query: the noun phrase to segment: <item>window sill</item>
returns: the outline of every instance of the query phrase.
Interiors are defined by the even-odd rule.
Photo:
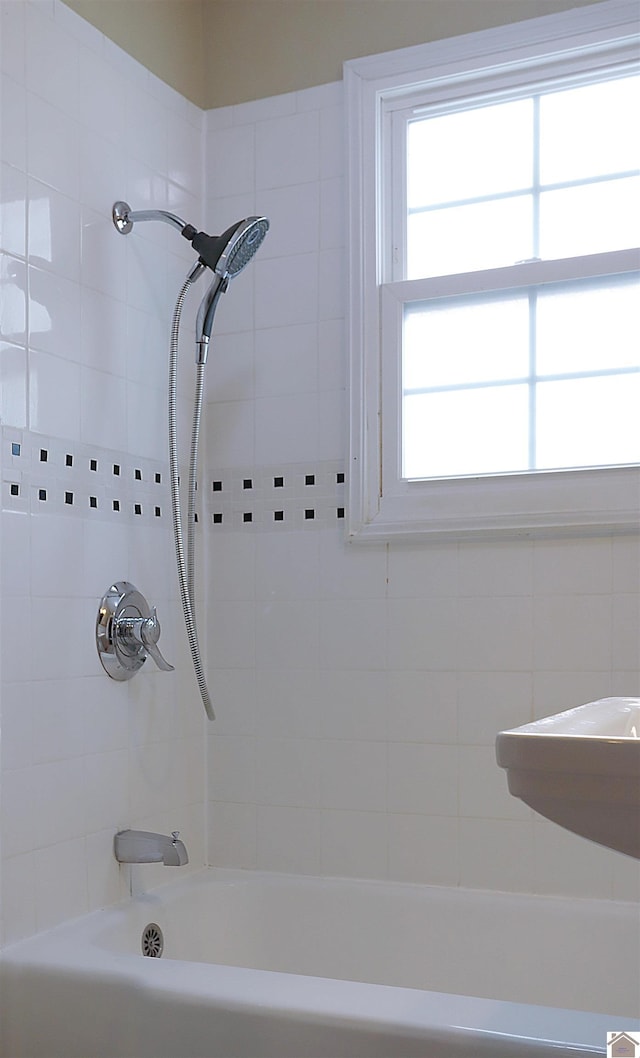
[[[563,536],[591,536],[638,533],[640,529],[640,466],[629,466],[500,476],[406,482],[399,482],[395,494],[378,496],[375,504],[367,505],[365,493],[359,494],[357,474],[352,474],[352,490],[347,536],[353,542],[382,542],[393,539],[445,540],[543,538]]]

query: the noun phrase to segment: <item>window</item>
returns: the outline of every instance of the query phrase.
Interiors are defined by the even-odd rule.
[[[624,0],[345,64],[350,156],[351,319],[351,536],[380,538],[395,533],[457,534],[627,530],[636,526],[640,510],[639,442],[640,372],[639,352],[640,138],[632,131],[640,108],[637,10]]]

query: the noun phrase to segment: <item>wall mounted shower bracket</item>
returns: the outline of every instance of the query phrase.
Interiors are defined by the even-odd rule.
[[[145,598],[129,581],[118,581],[111,586],[101,600],[96,623],[96,643],[101,663],[110,677],[120,681],[129,679],[137,673],[149,654],[162,671],[172,671],[174,667],[165,660],[157,645],[161,630],[155,607],[150,608]]]

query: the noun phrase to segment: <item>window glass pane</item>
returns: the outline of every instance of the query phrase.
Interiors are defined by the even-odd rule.
[[[589,283],[542,292],[537,296],[537,374],[544,375],[621,368],[640,364],[640,279],[608,282],[613,285],[605,286]]]
[[[413,279],[509,265],[532,256],[532,199],[527,195],[409,215],[407,225],[407,279]]]
[[[531,98],[477,108],[410,122],[408,129],[407,165],[408,169],[408,204],[410,208],[477,197],[530,187],[532,183],[532,151],[533,106]]]
[[[408,307],[405,314],[403,352],[403,389],[410,390],[526,377],[529,370],[529,314],[527,297],[500,299],[467,299],[463,302],[423,303]]]
[[[638,409],[640,405],[640,374],[614,376],[542,383],[537,388],[537,468],[578,467],[600,465],[632,463],[640,460],[640,432],[638,428]]]
[[[630,178],[541,193],[540,209],[540,257],[550,259],[596,253],[636,246],[640,243],[640,178]]]
[[[524,385],[509,386],[439,392],[405,397],[403,409],[403,451],[404,455],[403,478],[413,478],[515,472],[528,467],[528,387]]]
[[[637,130],[638,116],[640,112],[640,77],[634,76],[542,96],[540,102],[540,177],[543,184],[561,182],[640,168],[640,137]]]

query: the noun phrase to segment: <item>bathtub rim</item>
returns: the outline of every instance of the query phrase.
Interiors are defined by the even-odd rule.
[[[463,901],[468,894],[481,901],[499,897],[563,903],[568,898],[422,885],[373,879],[331,878],[229,868],[205,867],[114,904],[78,917],[0,949],[0,975],[14,970],[19,976],[55,970],[65,978],[86,980],[89,973],[97,982],[122,981],[141,995],[191,1002],[198,1000],[211,1007],[248,1015],[275,1009],[286,1017],[321,1023],[330,1020],[347,1025],[401,1031],[418,1038],[427,1031],[434,1038],[458,1033],[461,1039],[480,1037],[494,1045],[498,1056],[506,1040],[517,1040],[524,1054],[556,1053],[602,1054],[607,1031],[618,1028],[640,1033],[640,1020],[599,1012],[591,1012],[392,985],[363,982],[216,963],[196,962],[170,958],[150,959],[138,954],[113,950],[100,943],[114,915],[138,905],[152,914],[162,903],[162,896],[201,885],[292,881],[296,884],[337,883],[376,888],[391,885],[413,890],[436,889],[450,892]],[[613,913],[636,906],[630,901],[595,901],[591,898],[578,898]]]

